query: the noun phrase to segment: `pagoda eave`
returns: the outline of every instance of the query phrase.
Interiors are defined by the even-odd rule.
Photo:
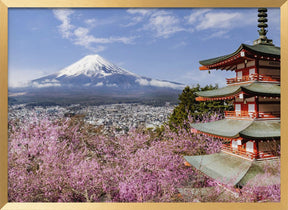
[[[199,101],[211,101],[226,100],[231,100],[235,98],[236,96],[240,94],[239,92],[238,94],[230,95],[231,96],[219,97],[210,97],[212,98],[204,97],[200,97],[202,96],[196,97],[196,99],[194,100]]]
[[[210,70],[214,69],[229,70],[235,70],[236,68],[235,64],[238,64],[246,61],[253,60],[255,60],[280,61],[280,48],[273,45],[269,45],[261,44],[253,45],[241,44],[239,48],[234,52],[228,55],[226,55],[206,60],[199,61],[202,66],[201,65],[200,70]]]
[[[245,60],[255,60],[255,58],[245,57],[247,56],[241,56],[241,52],[246,52],[243,50],[237,54],[227,59],[220,62],[215,63],[210,65],[204,65],[198,68],[201,70],[214,70],[212,69],[218,70],[222,70],[231,71],[236,70],[236,66],[238,63],[245,62]]]
[[[221,100],[224,100],[231,99],[237,96],[242,93],[247,95],[254,96],[273,97],[271,98],[276,97],[274,98],[280,97],[280,88],[279,84],[274,84],[262,82],[251,82],[249,83],[241,84],[230,86],[228,86],[221,88],[213,90],[196,92],[196,93],[199,97],[196,98],[197,101]]]
[[[224,152],[219,152],[221,153],[216,153],[207,155],[189,156],[184,156],[184,158],[187,162],[186,164],[191,166],[207,176],[215,180],[219,183],[226,185],[240,186],[244,186],[249,183],[255,183],[255,185],[259,187],[275,185],[276,184],[280,184],[280,177],[276,175],[272,175],[266,178],[259,182],[257,174],[263,174],[264,172],[263,165],[267,164],[267,162],[259,161],[253,161],[228,154]],[[274,163],[279,161],[279,159],[273,159],[271,160],[265,160]]]
[[[192,128],[191,131],[195,133],[202,134],[213,137],[218,138],[225,140],[230,140],[234,139],[235,140],[244,139],[259,140],[257,139],[266,140],[275,140],[280,139],[280,120],[275,120],[261,121],[250,119],[249,120],[245,119],[225,119],[207,123],[194,123],[190,124]]]

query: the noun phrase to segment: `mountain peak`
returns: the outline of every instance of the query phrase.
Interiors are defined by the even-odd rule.
[[[91,55],[87,55],[80,60],[83,60],[92,62],[96,62],[98,61],[100,63],[109,63],[109,62],[99,55],[97,54],[89,54]]]
[[[63,69],[58,73],[57,78],[65,76],[66,77],[74,77],[82,75],[90,77],[104,77],[109,76],[113,74],[126,74],[131,75],[133,74],[115,65],[104,59],[104,58],[97,54],[91,54],[93,55],[88,55],[84,57],[75,63]]]

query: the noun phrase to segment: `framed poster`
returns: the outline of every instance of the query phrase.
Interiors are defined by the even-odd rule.
[[[245,2],[212,1],[198,2],[149,1],[143,2],[109,1],[104,2],[82,1],[17,1],[1,0],[1,53],[0,134],[1,168],[0,186],[1,208],[6,209],[87,209],[102,208],[106,209],[125,208],[180,208],[213,209],[217,208],[260,209],[287,209],[287,182],[284,177],[288,168],[281,164],[281,200],[274,200],[267,203],[254,202],[236,203],[232,200],[220,201],[185,200],[177,186],[167,178],[179,179],[181,173],[187,173],[188,167],[174,174],[170,171],[154,174],[148,171],[157,166],[154,159],[161,158],[171,159],[170,163],[179,163],[179,158],[166,153],[162,144],[148,140],[149,132],[158,126],[158,122],[168,118],[167,110],[173,111],[174,99],[168,98],[181,93],[174,91],[199,82],[203,85],[213,83],[219,78],[220,87],[225,74],[218,77],[214,73],[205,75],[194,70],[194,76],[189,75],[189,70],[185,71],[178,68],[187,69],[190,64],[197,69],[199,60],[231,53],[243,42],[248,41],[242,39],[248,32],[241,35],[241,31],[256,30],[257,20],[256,14],[254,23],[249,22],[251,13],[257,13],[258,7],[279,7],[281,11],[281,57],[281,88],[282,92],[281,109],[281,161],[286,162],[287,147],[285,130],[287,126],[285,122],[287,115],[285,110],[286,98],[286,82],[287,51],[288,5],[286,1]],[[137,119],[148,118],[135,114],[149,109],[151,121],[145,121],[147,132],[140,139],[138,133],[130,133],[123,116]],[[66,174],[58,170],[54,179],[55,169],[43,179],[37,180],[37,173],[42,170],[42,163],[65,170],[75,165],[75,169]],[[151,87],[157,87],[157,93],[170,91],[168,95],[156,95],[164,100],[155,104]],[[9,173],[10,185],[8,178],[7,150],[14,151],[9,160],[17,170]],[[191,48],[195,49],[194,60],[186,66],[178,61],[192,54]],[[8,137],[18,139],[17,133],[30,141],[34,140],[35,144],[23,141],[14,143],[8,142]],[[104,125],[116,127],[117,132],[111,136],[112,130],[96,130]],[[50,122],[56,112],[58,117],[73,119],[68,122],[64,121]],[[228,44],[220,50],[220,43],[215,37],[225,37]],[[135,179],[122,181],[121,176],[134,177],[138,170],[144,172]],[[109,162],[111,168],[106,168],[97,161],[96,157],[106,157],[100,160]],[[41,150],[50,156],[46,159],[37,158]],[[168,198],[163,192],[173,188],[177,188]],[[255,144],[247,142],[248,151],[253,153]],[[38,120],[33,121],[33,114],[37,117],[45,115],[41,120],[42,124],[37,124]],[[105,133],[111,137],[109,144],[100,136]],[[28,181],[19,173],[22,169],[30,176]],[[23,155],[29,162],[13,161]],[[132,151],[137,154],[132,157],[124,156],[125,152]],[[11,190],[11,183],[16,183],[17,194]],[[89,177],[92,173],[96,175],[97,171],[105,171],[97,177]],[[28,153],[17,153],[17,147],[23,148]],[[190,37],[195,35],[202,41],[194,42]],[[29,32],[23,33],[30,20]],[[189,83],[195,76],[204,77]],[[54,145],[52,135],[60,141]],[[242,21],[244,26],[232,28]],[[117,169],[117,160],[124,165]],[[42,187],[33,192],[33,185]],[[41,66],[46,69],[44,73],[38,70]],[[83,87],[83,91],[74,90],[79,86]],[[242,145],[238,138],[236,148]],[[155,129],[154,136],[162,131]],[[21,63],[21,58],[25,53],[26,57]],[[90,132],[77,133],[83,129]],[[95,114],[90,113],[100,113],[95,121]],[[129,163],[134,167],[124,168]],[[153,186],[161,181],[165,184]],[[201,49],[205,42],[210,44]],[[273,40],[280,46],[280,40]],[[102,187],[92,187],[100,183]],[[113,189],[115,182],[119,188]],[[160,187],[165,190],[155,192]],[[197,54],[205,56],[198,59]],[[126,93],[119,92],[122,87]],[[151,144],[157,149],[152,151]],[[230,35],[228,30],[235,30]],[[30,101],[25,101],[25,94]],[[59,191],[65,196],[58,196]],[[139,189],[140,184],[146,187]],[[243,72],[241,82],[245,77]],[[44,144],[39,144],[39,138]],[[71,155],[77,149],[75,156]],[[216,22],[217,17],[222,21]],[[23,84],[24,80],[31,81]],[[57,158],[51,154],[58,154]],[[15,122],[14,115],[18,116]],[[127,136],[121,139],[122,134]],[[71,164],[66,165],[65,160]],[[59,97],[55,100],[57,93]]]

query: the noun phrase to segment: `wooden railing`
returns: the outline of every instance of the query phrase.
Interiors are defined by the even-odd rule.
[[[251,75],[247,75],[243,76],[240,78],[234,77],[236,78],[226,78],[227,84],[231,84],[236,83],[248,81],[265,81],[276,82],[280,82],[280,76],[274,75],[263,75],[257,74],[253,74]]]
[[[274,111],[272,112],[259,112],[258,115],[259,118],[280,118],[281,114],[280,111]]]
[[[225,117],[237,117],[250,118],[254,118],[256,117],[256,113],[255,112],[241,111],[225,111]]]
[[[222,147],[222,151],[227,152],[232,154],[241,156],[245,158],[252,159],[250,160],[257,159],[262,159],[276,157],[275,152],[271,151],[264,151],[253,153],[254,152],[249,152],[244,149],[241,149],[233,148],[229,145],[231,144],[223,144]]]
[[[236,117],[243,118],[268,118],[266,119],[275,118],[280,118],[280,111],[266,112],[262,112],[256,113],[258,112],[239,111],[225,111],[225,117],[228,118],[232,118]]]

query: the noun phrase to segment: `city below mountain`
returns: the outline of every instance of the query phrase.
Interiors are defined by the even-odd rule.
[[[176,103],[179,94],[185,86],[179,83],[149,78],[141,76],[123,69],[114,64],[110,63],[99,55],[88,55],[71,65],[54,74],[30,81],[26,87],[18,88],[9,88],[9,103],[15,103],[46,104],[69,104],[73,103],[88,104],[118,103],[137,102],[153,104],[168,102]]]

